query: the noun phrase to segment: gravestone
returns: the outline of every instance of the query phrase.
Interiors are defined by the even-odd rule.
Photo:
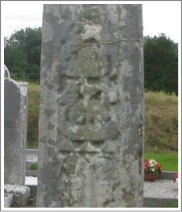
[[[40,115],[38,180],[37,201],[37,207],[142,207],[143,201],[143,113],[143,58],[142,25],[142,5],[119,5],[44,5],[42,36],[41,71],[41,94]]]
[[[10,78],[9,71],[5,66],[4,91],[4,183],[14,185],[25,185],[26,166],[25,161],[26,154],[25,153],[27,142],[27,117],[28,105],[27,82],[17,82]]]
[[[6,66],[5,64],[4,66],[4,77],[6,78],[10,78],[10,73],[7,67]]]

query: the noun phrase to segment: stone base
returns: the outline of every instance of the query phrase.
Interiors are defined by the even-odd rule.
[[[13,194],[13,198],[12,200],[11,207],[27,207],[28,204],[30,200],[30,188],[26,186],[15,185],[11,185],[7,184],[4,186],[4,190],[8,193],[9,193]]]
[[[11,205],[13,197],[13,194],[9,193],[6,193],[5,197],[4,195],[4,207],[7,208],[8,206],[8,209]]]
[[[160,179],[164,179],[173,180],[176,172],[174,171],[162,171],[161,175],[160,173],[159,176],[156,178]]]

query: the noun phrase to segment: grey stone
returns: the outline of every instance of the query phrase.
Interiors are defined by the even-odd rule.
[[[174,180],[174,178],[176,173],[174,170],[173,172],[169,171],[162,171],[162,172],[158,177],[158,179],[163,179]]]
[[[30,176],[37,177],[37,170],[26,170],[26,176]]]
[[[9,208],[11,206],[13,197],[13,194],[9,193],[6,193],[6,195],[4,195],[4,207],[8,207]]]
[[[17,82],[9,78],[5,78],[4,83],[4,180],[5,184],[20,185],[25,185],[25,179],[26,163],[25,165],[26,157],[26,151],[25,153],[27,142],[27,111],[28,107],[27,84],[26,82]]]
[[[143,46],[142,23],[142,5],[123,5],[44,5],[42,36],[41,87],[39,146],[38,182],[37,195],[37,207],[142,207],[143,203],[143,128],[144,124],[143,89]]]
[[[5,191],[8,193],[9,193],[13,194],[13,198],[12,200],[11,207],[26,207],[28,205],[30,198],[30,188],[26,186],[12,185],[6,184],[4,187]]]
[[[4,77],[6,78],[10,78],[10,73],[7,67],[6,66],[5,64],[4,66]]]

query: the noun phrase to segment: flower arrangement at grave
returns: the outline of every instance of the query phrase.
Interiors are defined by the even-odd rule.
[[[176,172],[173,179],[174,182],[178,183],[178,172]]]
[[[178,172],[176,172],[173,177],[173,182],[175,182],[174,189],[177,193],[178,191]]]
[[[153,159],[148,159],[150,160],[145,159],[144,164],[144,179],[147,181],[154,181],[157,177],[162,171],[162,166]]]

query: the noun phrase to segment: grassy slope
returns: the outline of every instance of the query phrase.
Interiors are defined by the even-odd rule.
[[[28,90],[28,127],[27,138],[27,142],[28,148],[37,148],[38,142],[38,128],[39,110],[39,103],[40,95],[39,97],[40,90],[40,86],[36,84],[33,84],[29,83]]]
[[[145,94],[145,159],[154,159],[161,164],[164,171],[178,171],[178,155],[177,151],[178,147],[178,98],[174,95],[167,95],[161,92],[157,93],[149,92]]]
[[[178,147],[178,98],[174,95],[167,95],[162,92],[158,93],[149,92],[145,94],[145,147],[146,151],[149,150],[155,150],[159,149],[166,150],[170,150],[177,151]]]

